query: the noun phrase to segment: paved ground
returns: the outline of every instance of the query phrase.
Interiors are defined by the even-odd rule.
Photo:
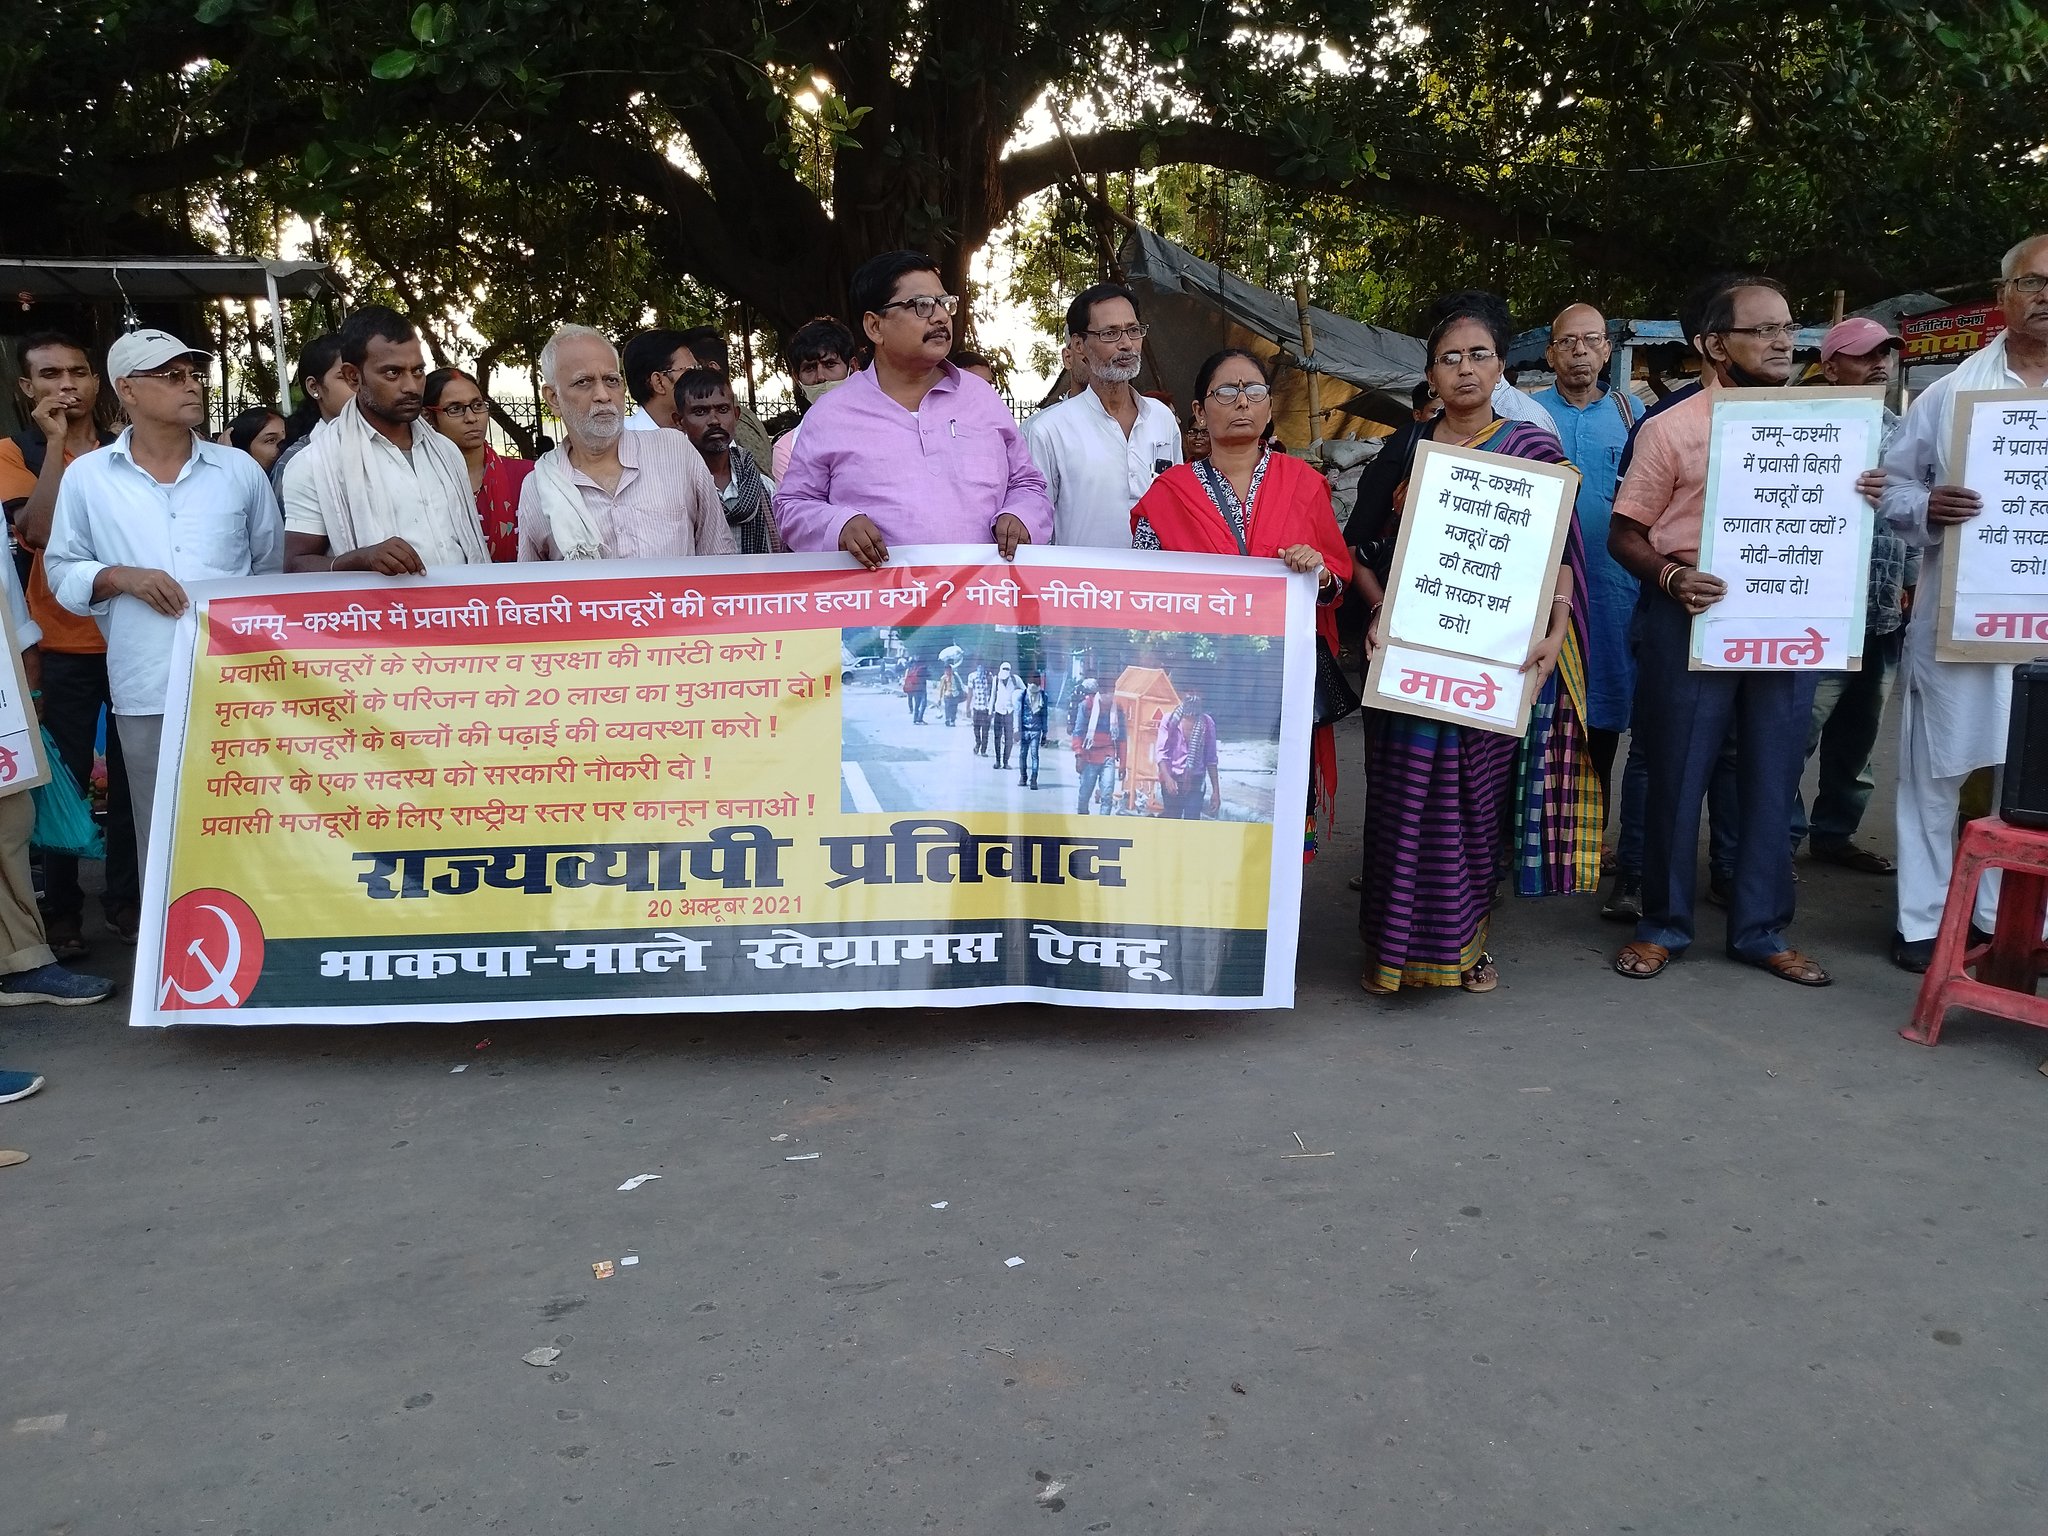
[[[1168,1018],[1034,1008],[350,1031],[136,1033],[110,1009],[0,1015],[0,1060],[47,1070],[52,1088],[0,1111],[0,1141],[35,1158],[0,1174],[0,1530],[10,1533],[970,1533],[1800,1533],[2038,1533],[2048,1526],[2048,1232],[2045,1037],[1965,1018],[1933,1052],[1895,1038],[1913,988],[1885,963],[1886,883],[1808,867],[1799,937],[1838,969],[1836,988],[1808,993],[1710,957],[1636,984],[1602,970],[1612,934],[1582,902],[1510,905],[1500,927],[1501,992],[1369,1004],[1356,992],[1347,856],[1310,871],[1299,1008],[1290,1013]],[[642,1262],[598,1282],[590,1263],[634,1251]]]

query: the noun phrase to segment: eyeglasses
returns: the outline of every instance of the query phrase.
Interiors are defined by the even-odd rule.
[[[448,417],[463,418],[488,415],[489,402],[480,398],[472,402],[432,407],[437,413]]]
[[[2028,274],[2016,277],[1999,279],[1999,286],[2016,291],[2024,296],[2031,297],[2036,296],[2048,289],[2048,277],[2040,274]]]
[[[204,383],[204,374],[186,365],[163,370],[139,372],[129,376],[153,379],[177,387],[183,387],[195,383]]]
[[[1500,355],[1494,349],[1483,347],[1476,347],[1468,349],[1450,350],[1438,354],[1435,360],[1437,365],[1449,368],[1457,368],[1468,360],[1476,366],[1482,366],[1497,359]]]
[[[1743,327],[1726,327],[1718,333],[1724,335],[1743,335],[1766,341],[1794,337],[1801,328],[1797,321],[1781,323],[1772,323]]]
[[[1563,352],[1592,351],[1609,340],[1605,331],[1590,331],[1582,333],[1554,336],[1551,344]]]
[[[1271,387],[1263,383],[1243,384],[1227,384],[1214,387],[1209,392],[1210,396],[1228,405],[1243,400],[1255,404],[1269,400],[1271,393]]]
[[[1110,327],[1086,330],[1083,334],[1094,339],[1111,343],[1120,341],[1135,342],[1142,341],[1149,333],[1149,324],[1137,323],[1120,327]]]
[[[879,307],[878,314],[899,308],[910,309],[919,321],[929,321],[937,311],[942,309],[946,315],[950,316],[956,313],[959,302],[958,296],[947,294],[937,295],[919,295],[906,299],[889,302]]]

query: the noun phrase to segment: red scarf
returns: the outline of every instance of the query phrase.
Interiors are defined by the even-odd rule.
[[[1160,475],[1131,511],[1133,530],[1141,516],[1150,524],[1163,551],[1277,557],[1281,549],[1304,543],[1316,547],[1333,576],[1348,583],[1352,574],[1352,558],[1336,520],[1327,482],[1302,460],[1272,452],[1247,514],[1243,548],[1191,465],[1177,465]],[[1334,810],[1337,776],[1333,732],[1323,725],[1313,731],[1312,752],[1323,819],[1328,822]],[[1336,604],[1319,604],[1316,609],[1317,632],[1335,655],[1337,651]]]

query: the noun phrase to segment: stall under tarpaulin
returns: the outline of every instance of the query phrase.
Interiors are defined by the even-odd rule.
[[[1391,427],[1409,419],[1409,394],[1422,376],[1426,348],[1422,340],[1315,308],[1307,310],[1315,350],[1302,359],[1300,315],[1292,298],[1260,288],[1150,231],[1138,228],[1126,235],[1119,257],[1151,329],[1140,387],[1170,396],[1182,421],[1189,419],[1193,377],[1202,360],[1221,347],[1240,346],[1267,361],[1275,376],[1274,415],[1276,434],[1298,452],[1319,438],[1372,435],[1374,420]],[[1319,374],[1323,422],[1311,422],[1305,368]]]
[[[288,368],[281,299],[312,299],[341,292],[326,263],[307,261],[271,261],[230,256],[169,256],[78,260],[54,258],[0,258],[0,295],[14,295],[25,303],[37,299],[136,302],[196,302],[223,298],[264,299],[269,305],[281,387]]]

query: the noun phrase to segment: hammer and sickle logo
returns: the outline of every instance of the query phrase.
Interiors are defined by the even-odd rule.
[[[264,940],[259,920],[243,899],[219,888],[188,892],[172,903],[165,918],[163,971],[158,996],[158,1009],[240,1008],[246,1002],[262,970]]]

